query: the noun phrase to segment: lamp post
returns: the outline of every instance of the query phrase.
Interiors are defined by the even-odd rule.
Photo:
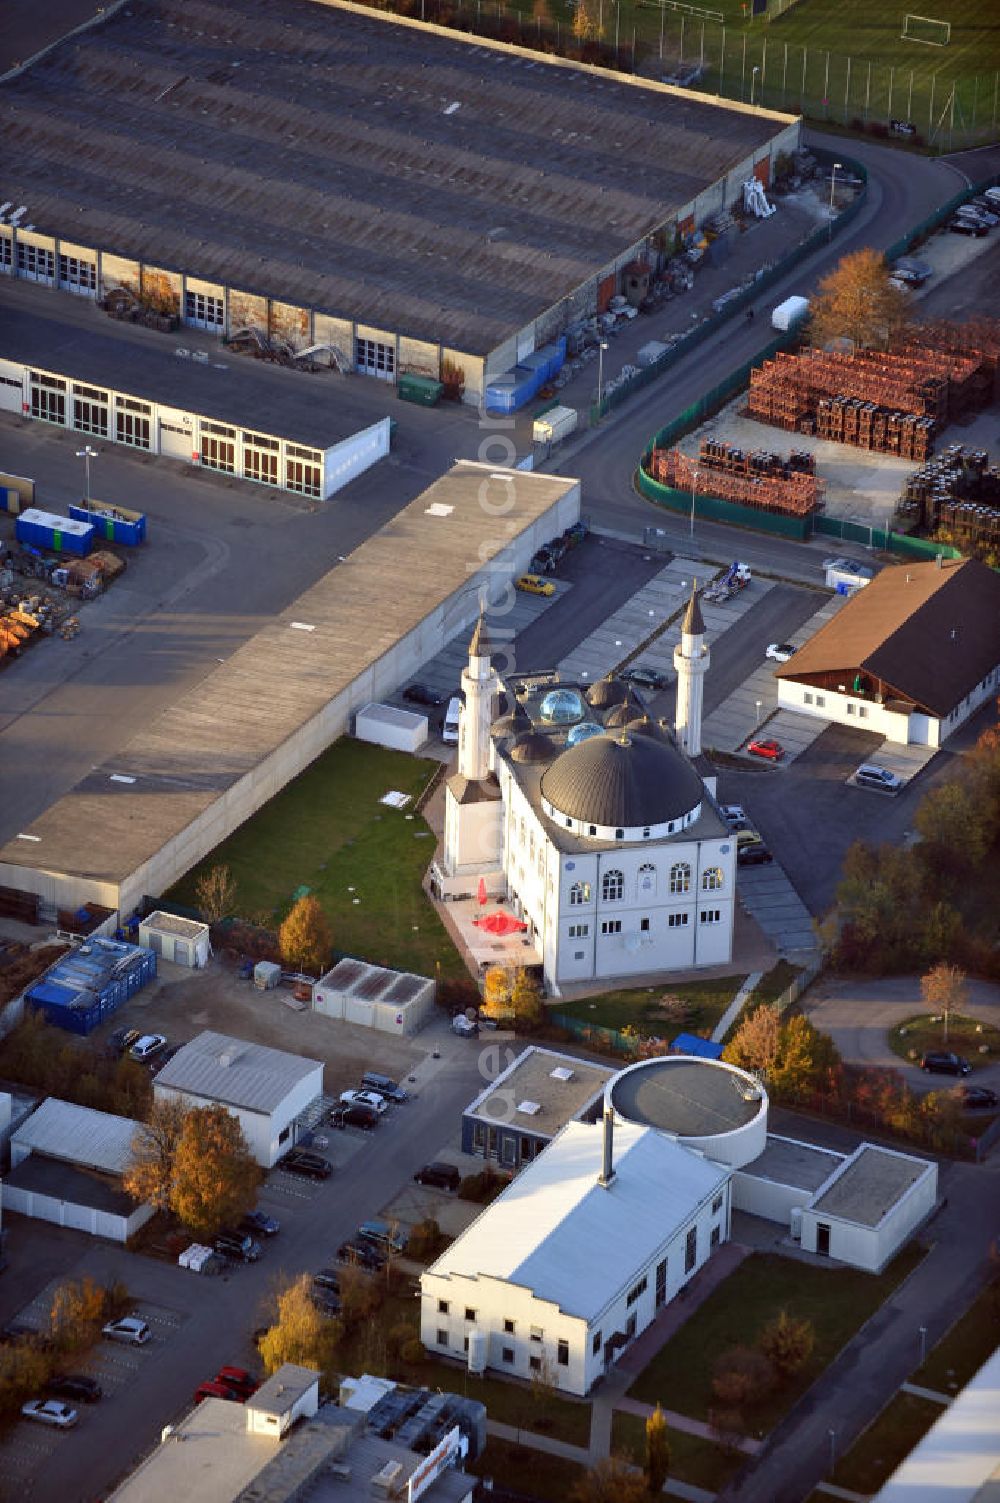
[[[759,66],[752,67],[751,90],[750,101],[751,107],[754,106],[756,78],[760,70]]]
[[[760,699],[755,701],[755,729],[759,729],[760,725],[760,720],[763,703]]]
[[[603,355],[609,344],[603,340],[599,342],[599,361],[598,384],[598,417],[600,417],[600,409],[603,393]]]
[[[843,164],[835,162],[832,168],[831,179],[830,202],[830,219],[828,237],[828,243],[832,238],[832,233],[835,211],[835,194],[836,172],[841,169]]]
[[[829,1471],[833,1473],[836,1463],[836,1443],[837,1435],[835,1429],[831,1428],[828,1430],[829,1448]]]
[[[699,479],[699,472],[695,469],[692,473],[691,502],[690,525],[690,536],[693,541],[694,535],[695,512],[696,492],[696,486]]]
[[[923,1365],[926,1359],[927,1336],[928,1331],[926,1326],[919,1326],[920,1350],[920,1364]]]
[[[89,504],[91,498],[90,475],[90,462],[92,458],[98,457],[99,452],[87,443],[84,448],[76,452],[76,457],[85,459],[85,489],[86,499]]]

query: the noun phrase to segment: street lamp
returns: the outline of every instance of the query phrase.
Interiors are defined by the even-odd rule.
[[[603,355],[608,346],[607,341],[600,341],[599,346],[598,398],[598,417],[600,417],[600,406],[602,401],[603,389]]]
[[[756,712],[755,717],[755,729],[759,729],[760,725],[760,721],[763,702],[759,699],[755,701],[755,708]]]
[[[919,1326],[920,1348],[920,1365],[923,1365],[926,1359],[926,1353],[927,1337],[928,1331],[926,1326]]]
[[[750,103],[752,107],[754,103],[755,91],[756,77],[760,70],[758,65],[752,68],[751,90]]]
[[[692,471],[691,500],[690,527],[690,536],[693,541],[694,535],[696,491],[697,483],[700,477],[698,470]]]
[[[76,451],[76,457],[85,459],[85,483],[86,499],[89,504],[91,498],[90,477],[90,462],[92,458],[98,457],[99,452],[88,444],[82,450]]]
[[[835,193],[836,171],[842,169],[843,164],[836,162],[832,166],[830,200],[830,221],[829,226],[828,241],[832,239],[832,233],[835,210],[835,204],[834,197]]]
[[[837,1434],[834,1428],[828,1429],[829,1449],[829,1471],[833,1473],[836,1463],[836,1444]]]

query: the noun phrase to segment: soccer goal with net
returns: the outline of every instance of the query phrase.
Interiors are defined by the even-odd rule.
[[[901,39],[923,44],[937,46],[947,46],[950,42],[951,22],[919,15],[907,13],[904,18]]]

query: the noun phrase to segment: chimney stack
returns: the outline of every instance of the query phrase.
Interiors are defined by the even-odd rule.
[[[602,1169],[598,1183],[605,1187],[609,1186],[613,1179],[615,1173],[613,1165],[613,1129],[614,1111],[610,1103],[605,1103],[602,1132],[603,1138]]]

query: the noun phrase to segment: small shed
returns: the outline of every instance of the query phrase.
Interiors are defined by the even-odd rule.
[[[139,923],[139,943],[165,960],[193,968],[202,968],[206,965],[210,951],[209,928],[204,923],[157,910]]]
[[[355,724],[355,735],[357,739],[394,749],[414,753],[427,741],[429,733],[428,716],[381,703],[369,703],[357,712]]]
[[[344,958],[313,985],[313,1009],[331,1017],[400,1036],[412,1036],[423,1027],[435,1007],[436,983],[428,978],[372,965],[354,958]]]

